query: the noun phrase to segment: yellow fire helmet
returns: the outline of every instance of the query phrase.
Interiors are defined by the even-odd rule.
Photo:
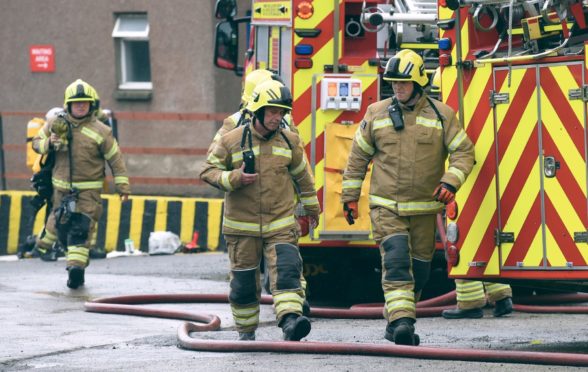
[[[284,85],[278,81],[274,80],[270,80],[260,84],[254,89],[252,98],[247,107],[248,110],[254,113],[263,107],[270,106],[280,107],[290,111],[292,107],[292,98],[290,90]]]
[[[435,94],[439,94],[441,89],[441,76],[440,67],[437,67],[431,78],[431,83],[430,92]]]
[[[64,96],[64,106],[67,107],[68,112],[71,112],[70,108],[70,104],[73,102],[89,101],[91,103],[90,108],[90,112],[96,111],[99,107],[100,100],[98,95],[95,89],[89,84],[81,79],[77,79],[66,88]]]
[[[244,86],[241,99],[242,105],[246,106],[253,97],[253,92],[256,86],[264,82],[271,80],[276,80],[281,82],[279,76],[271,71],[263,69],[256,69],[247,74],[244,82]]]
[[[383,79],[389,81],[412,81],[423,87],[427,86],[428,81],[423,60],[417,53],[409,49],[404,49],[388,60],[384,73]]]

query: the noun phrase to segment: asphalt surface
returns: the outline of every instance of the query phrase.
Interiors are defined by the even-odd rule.
[[[13,257],[0,257],[0,371],[195,371],[305,371],[309,370],[332,371],[389,370],[506,371],[524,370],[541,371],[577,370],[573,367],[502,363],[491,363],[348,355],[296,354],[277,352],[203,352],[183,349],[178,346],[177,331],[182,321],[125,315],[84,312],[84,302],[101,297],[144,294],[207,293],[228,293],[228,257],[221,252],[182,255],[117,257],[93,261],[86,272],[86,285],[77,291],[66,288],[65,261],[45,263],[37,259],[17,260]],[[416,323],[422,347],[579,353],[588,354],[588,314],[538,314],[514,313],[504,318],[492,318],[491,309],[486,309],[484,318],[473,320],[445,320],[441,318],[422,318]],[[365,320],[319,319],[314,318],[310,335],[302,341],[390,344],[383,337],[385,323],[383,319]],[[195,338],[233,340],[237,337],[228,304],[162,304],[145,306],[217,314],[223,322],[219,331],[191,335]],[[276,325],[271,306],[263,305],[261,312],[261,323],[257,333],[258,341],[281,341],[281,331]]]

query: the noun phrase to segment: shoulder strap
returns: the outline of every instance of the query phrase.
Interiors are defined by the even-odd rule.
[[[442,125],[443,127],[443,118],[440,113],[436,106],[430,97],[426,97],[427,100],[435,112],[437,116],[439,121],[440,121]]]
[[[285,134],[281,131],[280,132],[280,133],[283,138],[287,144],[290,150],[292,150],[292,146],[291,143]]]

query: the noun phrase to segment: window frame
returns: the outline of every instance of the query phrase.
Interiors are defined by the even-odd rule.
[[[150,64],[150,57],[149,60],[149,73],[150,81],[146,82],[133,81],[129,81],[127,76],[128,58],[127,54],[128,42],[143,41],[147,42],[147,48],[149,48],[149,35],[150,25],[147,17],[147,13],[117,13],[115,16],[115,24],[113,28],[112,35],[115,42],[115,47],[117,63],[117,81],[119,90],[130,91],[151,91],[153,88]],[[124,30],[124,23],[130,19],[138,19],[145,22],[143,30]]]

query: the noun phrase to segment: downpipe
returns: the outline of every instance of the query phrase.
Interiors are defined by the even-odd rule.
[[[553,353],[501,350],[484,350],[406,346],[390,344],[316,342],[266,341],[236,341],[201,339],[192,337],[192,333],[219,330],[221,325],[220,317],[214,315],[158,308],[137,307],[133,305],[168,303],[228,303],[228,294],[153,294],[151,295],[132,295],[100,298],[84,303],[85,310],[89,312],[131,315],[186,320],[179,327],[177,333],[178,342],[181,347],[190,350],[228,352],[275,352],[380,356],[400,357],[426,359],[507,363],[516,363],[573,366],[588,366],[588,355],[568,353]],[[381,304],[354,305],[349,309],[311,307],[310,318],[374,319],[383,318]],[[437,316],[455,300],[455,291],[417,304],[417,317]],[[562,313],[567,307],[574,312],[588,313],[588,306],[549,306],[549,310]],[[272,296],[262,295],[260,303],[268,305],[273,303]],[[515,305],[515,310],[524,311],[528,308],[534,309],[541,306]],[[575,296],[566,295],[569,301],[586,299],[585,295]],[[541,296],[533,296],[535,304]]]

